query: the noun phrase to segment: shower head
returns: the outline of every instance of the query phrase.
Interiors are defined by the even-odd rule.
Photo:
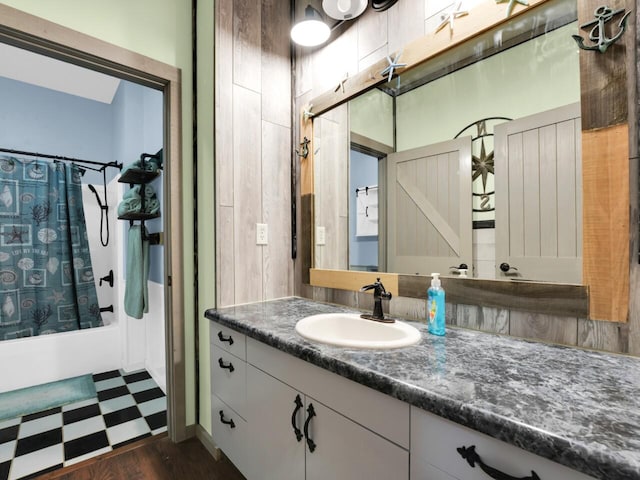
[[[109,241],[109,226],[108,209],[109,209],[107,197],[106,174],[106,170],[102,170],[103,175],[104,199],[104,205],[102,202],[98,193],[97,192],[95,187],[91,184],[87,184],[88,188],[93,192],[95,196],[100,209],[100,240],[102,245],[106,247]],[[103,237],[103,233],[105,224],[106,226],[106,241]]]
[[[92,184],[88,184],[88,188],[93,192],[96,197],[98,203],[100,207],[101,209],[102,207],[102,203],[100,197],[95,188]]]

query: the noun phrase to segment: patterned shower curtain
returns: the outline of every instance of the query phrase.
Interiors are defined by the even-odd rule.
[[[5,340],[101,326],[102,322],[93,275],[81,191],[81,173],[78,166],[60,163],[0,156],[0,340]]]

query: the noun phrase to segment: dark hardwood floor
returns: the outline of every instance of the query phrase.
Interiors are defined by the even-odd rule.
[[[246,480],[224,455],[220,461],[215,461],[198,439],[194,438],[178,444],[172,443],[165,434],[140,441],[78,464],[39,476],[37,480],[184,480]]]

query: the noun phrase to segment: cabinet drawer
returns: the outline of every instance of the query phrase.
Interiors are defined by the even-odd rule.
[[[409,449],[409,405],[406,403],[316,366],[250,338],[247,341],[247,355],[248,363],[302,392],[313,397],[325,405],[397,444],[404,448]]]
[[[246,476],[248,457],[246,450],[246,446],[248,438],[247,429],[247,423],[235,412],[218,397],[212,394],[211,401],[211,412],[212,424],[211,429],[213,439],[217,445],[238,469]],[[223,422],[233,422],[233,425]]]
[[[475,446],[475,450],[485,464],[516,478],[529,477],[534,470],[541,480],[593,480],[591,477],[506,443],[417,408],[411,406],[411,478],[432,478],[432,471],[443,475],[433,477],[446,479],[451,478],[447,474],[460,480],[487,480],[487,476],[476,463],[475,469],[458,453],[457,448]]]
[[[211,322],[210,335],[210,345],[219,347],[241,359],[246,360],[246,336],[231,329],[215,322]]]
[[[214,346],[211,351],[211,393],[216,395],[237,412],[241,416],[246,419],[245,415],[246,407],[246,362],[223,350],[218,347]]]

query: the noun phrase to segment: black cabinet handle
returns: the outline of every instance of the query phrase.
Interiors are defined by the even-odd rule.
[[[291,424],[293,428],[297,441],[300,442],[303,436],[300,430],[296,424],[296,417],[298,412],[303,406],[302,399],[301,401],[300,395],[296,395],[295,404],[296,406],[292,414],[291,420]]]
[[[309,404],[307,409],[308,415],[303,428],[309,450],[310,452],[314,452],[316,445],[314,441],[310,438],[308,428],[309,428],[309,424],[312,418],[316,416],[316,414],[312,404]]]
[[[227,342],[230,344],[228,345],[233,345],[234,342],[232,337],[230,334],[229,336],[225,338],[220,330],[218,333],[218,337],[221,342]]]
[[[223,410],[220,410],[219,412],[221,424],[222,423],[230,426],[231,429],[235,428],[235,424],[232,419],[228,420],[225,420]]]
[[[228,369],[231,372],[235,371],[233,365],[230,361],[228,365],[225,365],[221,357],[218,361],[220,367],[224,369]]]
[[[480,457],[475,450],[475,445],[468,447],[464,447],[464,446],[457,448],[458,453],[468,462],[471,467],[475,468],[476,462],[484,472],[492,478],[496,480],[540,480],[540,477],[533,471],[531,471],[531,476],[525,477],[520,477],[520,478],[511,476],[489,466],[483,463]]]

